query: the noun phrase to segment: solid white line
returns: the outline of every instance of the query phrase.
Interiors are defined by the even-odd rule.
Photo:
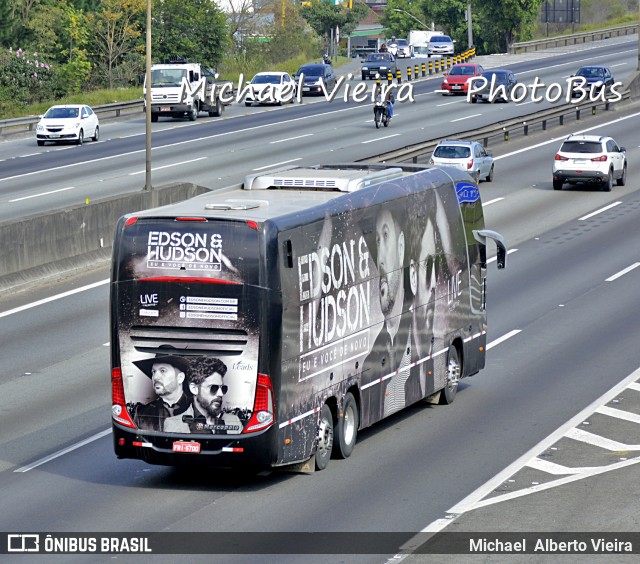
[[[475,114],[468,116],[464,116],[466,117],[459,118],[452,120],[450,120],[450,123],[461,121],[472,118],[477,117],[483,115],[480,113],[476,114]]]
[[[43,196],[75,189],[75,187],[67,187],[65,188],[59,189],[42,193],[32,195],[14,199],[8,201],[11,203],[29,199],[32,198]]]
[[[310,134],[306,134],[288,138],[274,141],[271,141],[270,144],[275,144],[285,142],[302,138],[315,135],[312,133],[308,133]]]
[[[450,509],[447,513],[461,514],[480,506],[481,500],[492,492],[529,462],[533,458],[546,450],[566,434],[568,430],[574,428],[588,418],[599,407],[617,397],[629,384],[640,378],[640,367],[615,386],[598,398],[559,428],[526,452],[515,461],[509,465]],[[640,463],[640,458],[634,460]],[[615,466],[610,464],[610,468]]]
[[[637,262],[617,273],[606,279],[604,280],[607,282],[613,281],[630,272],[639,266],[640,266],[640,262]]]
[[[401,135],[398,133],[394,134],[392,134],[387,136],[381,137],[371,140],[366,141],[362,141],[361,144],[366,144],[378,141],[384,140],[395,137]]]
[[[194,159],[180,162],[162,166],[153,168],[152,167],[151,171],[155,171],[167,168],[171,168],[198,161],[207,159],[209,157],[202,157]],[[144,170],[140,171],[129,173],[130,176],[140,174],[147,172]]]
[[[597,215],[610,209],[622,203],[621,201],[617,201],[604,207],[594,211],[582,217],[578,218],[578,221],[583,221]]]
[[[500,201],[505,199],[503,198],[505,197],[500,197],[496,198],[487,202],[483,202],[483,207],[487,206]]]
[[[565,139],[568,135],[564,135],[561,137],[555,138],[533,145],[502,155],[494,157],[494,161],[509,157],[556,142]],[[628,116],[615,119],[611,121],[575,132],[572,134],[583,134],[596,129],[600,129],[630,118],[640,116],[640,112]]]
[[[111,433],[113,429],[109,428],[76,444],[43,458],[29,465],[14,470],[14,473],[25,473],[50,461],[60,457],[81,447],[86,445]]]
[[[284,161],[277,163],[275,163],[261,167],[252,169],[253,171],[257,171],[266,169],[274,167],[293,162],[298,161],[303,159],[301,158],[297,158],[285,161]]]
[[[500,344],[514,336],[520,333],[523,330],[515,329],[517,330],[513,330],[506,334],[498,338],[486,345],[486,350],[488,350],[497,345]]]
[[[4,317],[27,310],[40,305],[64,298],[71,295],[95,288],[102,285],[109,283],[110,279],[106,279],[82,287],[59,294],[28,304],[4,312],[0,312],[0,318]]]

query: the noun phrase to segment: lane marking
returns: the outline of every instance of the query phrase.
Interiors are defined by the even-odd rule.
[[[266,169],[297,161],[302,160],[301,156],[300,158],[296,158],[285,161],[280,162],[252,169],[253,171],[257,171]]]
[[[509,157],[556,142],[563,140],[568,136],[568,134],[560,137],[553,138],[549,140],[526,147],[500,156],[494,157],[494,161]],[[634,118],[640,116],[640,112],[639,112],[623,117],[588,128],[574,132],[570,135],[575,135],[582,134],[620,122],[630,118]]]
[[[640,368],[638,368],[619,383],[595,400],[576,415],[514,461],[493,477],[468,495],[446,512],[447,518],[433,521],[420,531],[420,533],[441,531],[464,514],[478,508],[523,496],[540,491],[620,468],[640,463],[640,457],[626,460],[603,467],[596,467],[578,475],[573,475],[544,484],[538,484],[529,488],[485,499],[509,478],[526,466],[535,458],[548,449],[560,439],[571,434],[576,435],[576,428],[597,410],[611,401],[640,378]]]
[[[305,134],[293,137],[278,140],[274,141],[271,141],[270,144],[275,144],[303,138],[315,135],[312,133],[308,133],[310,134]]]
[[[523,331],[519,329],[515,329],[498,338],[486,345],[486,351],[502,343]]]
[[[475,114],[468,116],[464,116],[466,117],[459,118],[452,120],[450,120],[450,123],[461,121],[472,118],[477,117],[483,115],[480,113],[476,114]]]
[[[46,463],[84,446],[111,433],[113,429],[109,428],[83,440],[73,445],[38,460],[29,465],[24,466],[15,470],[14,473],[25,473]]]
[[[52,194],[66,191],[71,190],[76,188],[72,186],[73,187],[68,187],[41,193],[14,199],[7,201],[10,203],[17,202],[25,200],[32,198],[39,197]]]
[[[505,199],[504,197],[500,197],[493,199],[483,203],[482,206],[484,207],[498,202]]]
[[[106,279],[82,287],[55,295],[38,301],[15,308],[4,312],[0,312],[0,318],[1,318],[30,309],[34,307],[67,297],[71,295],[95,288],[109,283],[110,279]]]
[[[604,207],[594,211],[586,215],[579,218],[578,217],[578,221],[583,221],[589,219],[614,207],[623,203],[620,201],[616,201]]]
[[[190,160],[161,166],[152,168],[151,171],[155,171],[178,166],[207,159],[209,157],[201,157]],[[147,173],[145,170],[129,173],[130,176]]]
[[[609,282],[613,281],[630,272],[639,266],[640,266],[640,262],[636,262],[628,267],[606,279],[604,281]]]
[[[400,135],[400,133],[395,133],[397,134],[392,134],[387,136],[381,137],[374,139],[360,142],[362,143],[360,144],[366,144],[370,143],[384,140],[395,137]]]

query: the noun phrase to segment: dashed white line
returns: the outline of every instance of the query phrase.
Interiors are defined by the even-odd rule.
[[[480,113],[476,114],[475,114],[452,120],[450,120],[450,123],[452,123],[469,119],[483,115]]]
[[[288,138],[277,140],[275,141],[271,141],[270,144],[276,144],[293,140],[295,140],[315,135],[311,133],[308,134],[306,134]]]
[[[401,134],[398,133],[394,134],[366,141],[363,141],[360,143],[365,144],[366,144],[378,141],[384,140],[395,137],[400,135]]]
[[[611,282],[632,271],[639,266],[640,266],[640,262],[637,262],[622,270],[606,279],[604,280],[607,282]]]
[[[294,158],[296,159],[291,159],[289,160],[271,164],[265,166],[252,169],[253,171],[257,171],[267,169],[278,166],[286,164],[297,161],[302,160],[302,158]]]
[[[68,187],[50,191],[46,192],[23,197],[9,200],[10,203],[17,202],[29,199],[43,196],[75,189],[75,187],[71,186],[73,187]]]
[[[194,159],[180,162],[162,166],[153,168],[150,170],[154,171],[180,166],[186,164],[192,163],[198,161],[207,159],[209,157],[202,157]],[[141,171],[137,171],[128,174],[131,176],[145,173],[147,171],[143,170]]]
[[[606,211],[622,203],[621,201],[617,201],[610,204],[606,206],[588,214],[582,217],[578,218],[578,221],[583,221]]]

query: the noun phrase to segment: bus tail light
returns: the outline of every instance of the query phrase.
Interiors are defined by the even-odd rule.
[[[258,374],[256,390],[254,402],[253,413],[243,432],[248,433],[259,431],[267,428],[273,424],[274,420],[274,398],[273,387],[271,379],[268,375]]]
[[[121,368],[112,368],[112,416],[115,421],[127,427],[136,428],[128,413],[126,406]]]

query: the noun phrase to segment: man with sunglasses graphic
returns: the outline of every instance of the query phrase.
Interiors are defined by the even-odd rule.
[[[164,427],[165,432],[218,434],[240,434],[243,429],[243,424],[240,418],[234,413],[229,412],[224,410],[224,397],[228,391],[228,386],[222,381],[227,371],[227,367],[220,359],[213,357],[200,356],[191,361],[187,375],[189,389],[193,397],[192,404],[183,414],[166,419]]]

